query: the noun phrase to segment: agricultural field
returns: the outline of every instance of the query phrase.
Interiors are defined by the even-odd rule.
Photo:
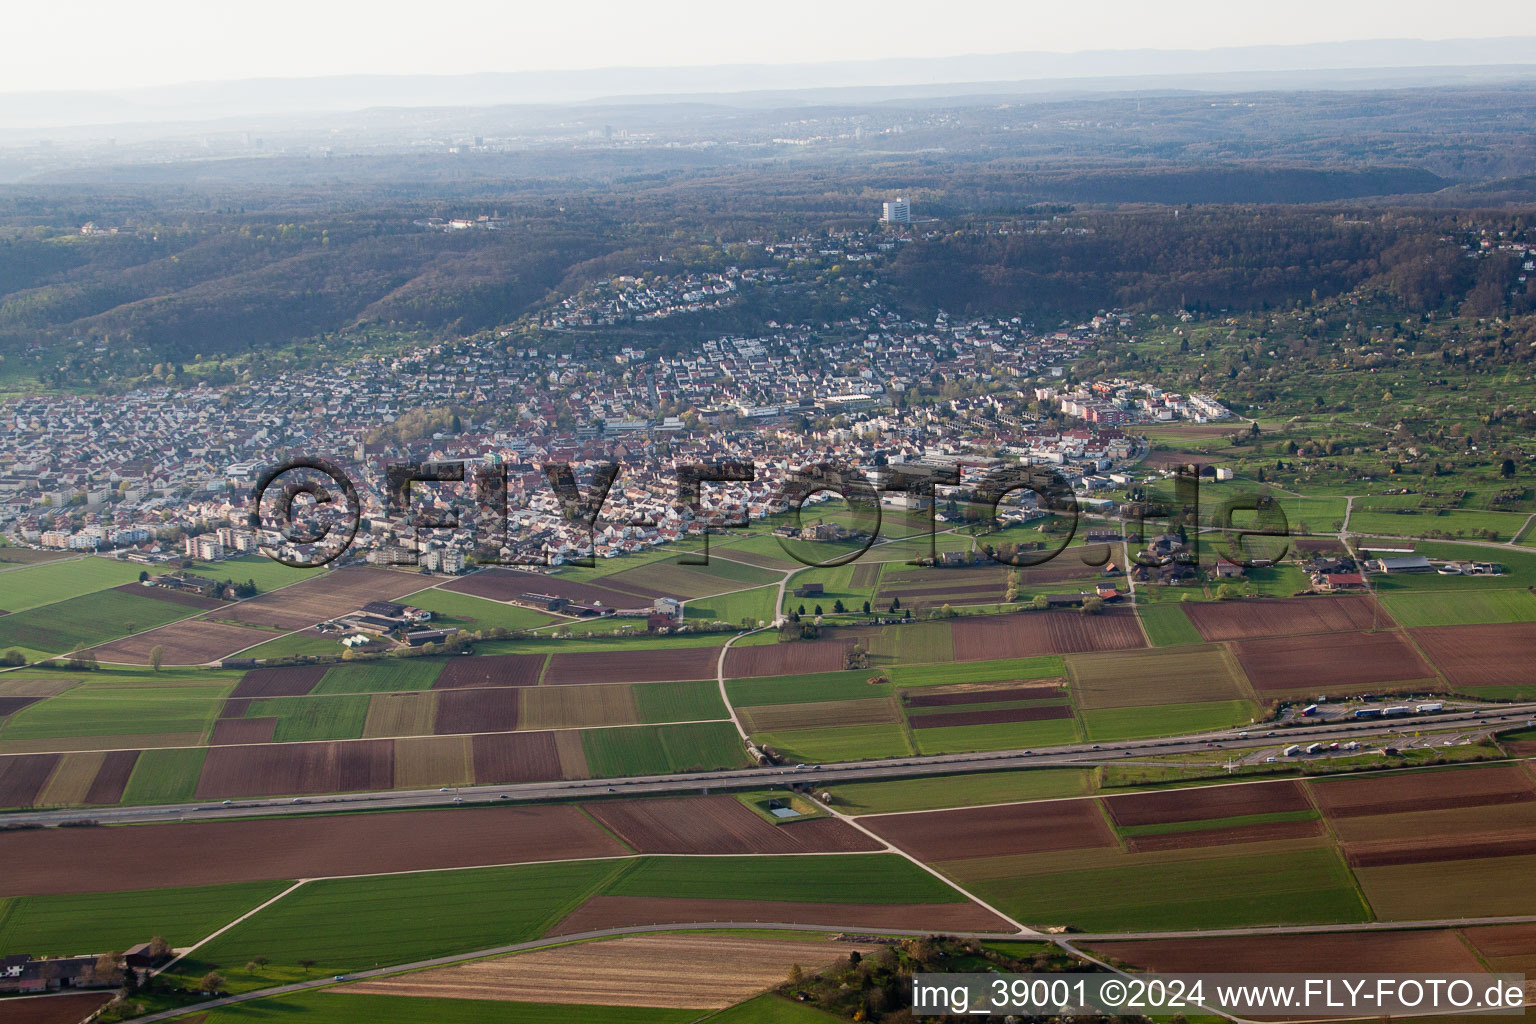
[[[1396,620],[1405,627],[1445,626],[1536,621],[1536,595],[1525,589],[1459,590],[1442,593],[1430,591],[1395,591],[1382,594],[1381,601]]]
[[[409,601],[411,605],[433,612],[433,625],[451,626],[473,631],[482,631],[498,627],[511,631],[536,628],[561,620],[557,617],[531,609],[448,590],[439,587],[412,594]]]
[[[215,967],[228,979],[231,990],[257,988],[304,974],[298,959],[314,959],[320,976],[480,949],[537,938],[596,889],[626,870],[627,861],[574,861],[565,863],[312,881],[214,940],[176,968],[178,976],[191,982]],[[271,964],[255,973],[244,968],[257,957],[269,957]]]
[[[298,1019],[315,1024],[355,1024],[358,1020],[376,1024],[487,1024],[688,1024],[709,1014],[700,1010],[598,1005],[527,1003],[488,1000],[353,993],[350,986],[303,992],[215,1008],[204,1015],[198,1024],[254,1024],[279,1019]]]
[[[574,944],[348,985],[345,991],[385,995],[453,997],[550,1004],[579,991],[584,999],[601,1005],[723,1009],[781,983],[795,963],[817,970],[847,956],[849,952],[871,953],[874,945],[831,944],[824,938],[771,938],[742,935],[708,935],[664,934],[627,936],[603,941]]]
[[[1281,637],[1296,634],[1332,633],[1390,627],[1396,624],[1369,596],[1337,596],[1186,603],[1181,607],[1207,641],[1222,641]]]
[[[1258,707],[1252,700],[1237,699],[1181,703],[1161,706],[1112,707],[1081,710],[1080,715],[1088,739],[1094,741],[1131,740],[1209,731],[1248,724],[1257,720],[1259,715]]]
[[[1467,692],[1509,697],[1536,694],[1536,688],[1525,660],[1536,642],[1536,623],[1424,627],[1413,630],[1412,636],[1455,688]]]
[[[798,762],[841,762],[910,755],[913,751],[904,727],[898,724],[823,727],[788,730],[784,732],[753,734],[754,742],[773,749],[786,759]]]
[[[1138,604],[1137,613],[1152,643],[1159,647],[1201,643],[1203,638],[1179,603]]]
[[[964,752],[1043,747],[1076,743],[1084,739],[1076,719],[1067,718],[1045,721],[1015,722],[934,728],[915,731],[914,737],[918,752],[923,754]]]
[[[87,556],[6,569],[3,575],[4,596],[0,598],[0,609],[13,614],[30,609],[61,602],[135,581],[146,567],[134,563],[95,556]]]
[[[1066,659],[1075,701],[1083,710],[1167,705],[1183,703],[1249,699],[1253,695],[1240,669],[1225,649],[1216,645],[1190,645],[1171,650],[1068,655]]]
[[[1233,643],[1233,651],[1256,692],[1262,697],[1317,694],[1346,695],[1372,689],[1438,690],[1445,687],[1399,631],[1333,633],[1321,644],[1317,636],[1297,636],[1244,640]]]
[[[135,632],[146,630],[197,614],[197,609],[138,595],[129,591],[110,589],[62,600],[57,603],[0,616],[0,649],[18,648],[42,656],[63,654],[89,647]]]
[[[276,743],[361,738],[369,715],[370,698],[362,693],[345,695],[292,697],[257,699],[250,701],[244,715],[246,719],[274,718],[275,722],[272,738]]]
[[[282,635],[244,651],[244,656],[260,660],[301,656],[333,658],[342,656],[347,650],[336,638],[313,631],[303,631]]]
[[[101,662],[145,666],[151,663],[153,651],[158,647],[161,651],[166,666],[194,666],[210,663],[260,645],[274,639],[276,633],[270,629],[263,629],[200,618],[186,619],[97,646],[91,650]]]
[[[775,613],[776,585],[760,587],[690,600],[685,606],[685,618],[707,621],[720,621],[733,623],[748,622],[755,627],[760,622],[771,623]]]
[[[79,688],[33,704],[7,717],[0,731],[0,741],[163,734],[184,734],[200,737],[209,730],[229,687],[228,683],[202,683],[162,689],[129,688]]]
[[[374,662],[339,665],[328,669],[310,692],[316,695],[373,693],[430,690],[445,666],[441,659],[389,659]]]
[[[842,783],[830,787],[836,806],[846,813],[863,815],[1006,803],[1085,795],[1089,790],[1089,776],[1086,770],[1068,768],[978,773],[871,782]]]
[[[192,944],[286,889],[291,883],[282,880],[236,884],[105,893],[0,897],[0,949],[28,951],[37,956],[77,954],[82,951],[124,949],[159,935],[176,947]]]
[[[629,727],[582,730],[581,737],[587,766],[593,776],[642,775],[746,766],[746,752],[730,722],[711,723]]]

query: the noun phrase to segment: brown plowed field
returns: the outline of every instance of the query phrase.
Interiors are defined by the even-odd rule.
[[[395,783],[398,788],[407,789],[468,785],[473,783],[469,736],[420,736],[395,740]]]
[[[585,779],[591,777],[591,772],[587,761],[581,732],[577,730],[562,730],[553,733],[562,779]]]
[[[38,697],[0,697],[0,717],[11,715],[44,698]]]
[[[22,807],[31,805],[60,760],[60,754],[23,754],[12,756],[0,757],[0,807]]]
[[[1536,852],[1536,837],[1528,833],[1523,835],[1488,836],[1472,836],[1457,840],[1447,840],[1439,837],[1407,842],[1399,840],[1344,844],[1343,848],[1347,862],[1353,867],[1369,867],[1528,855]]]
[[[260,718],[224,718],[217,721],[209,741],[210,745],[231,745],[268,743],[272,742],[277,719],[272,717]]]
[[[645,651],[610,651],[559,653],[551,655],[542,682],[546,685],[553,685],[616,682],[646,682],[715,679],[719,647],[674,648]]]
[[[537,684],[547,656],[540,654],[515,654],[478,657],[460,657],[449,660],[432,686],[438,690],[475,687],[509,687],[532,686]]]
[[[1093,800],[1066,800],[978,808],[871,816],[860,822],[883,838],[925,862],[957,860],[1085,848],[1117,846],[1116,838]]]
[[[363,567],[347,567],[326,572],[230,607],[229,611],[218,616],[233,621],[288,630],[300,629],[355,610],[372,600],[392,600],[423,589],[422,579],[416,574]]]
[[[531,730],[588,728],[640,724],[632,686],[628,684],[594,684],[585,686],[556,686],[523,688],[516,693],[520,700],[519,721],[523,728]]]
[[[765,820],[731,795],[696,797],[660,798],[587,804],[583,808],[641,853],[696,854],[735,854],[879,851],[881,845],[840,820],[825,818],[775,825]]]
[[[512,731],[518,727],[518,691],[505,689],[486,689],[482,690],[449,690],[437,694],[433,732],[440,735],[445,734]]]
[[[1053,686],[1031,686],[999,687],[995,684],[963,684],[959,687],[939,687],[925,688],[920,692],[907,692],[903,694],[903,704],[912,707],[937,707],[970,704],[987,701],[1043,700],[1064,698],[1067,694],[1062,688]]]
[[[219,712],[219,719],[235,719],[244,718],[252,703],[252,698],[232,698],[224,701]]]
[[[1127,608],[1114,608],[1097,615],[1088,615],[1075,611],[1032,612],[959,619],[953,623],[954,645],[956,661],[972,661],[1145,647],[1145,639],[1133,612]]]
[[[370,699],[363,731],[363,738],[422,736],[433,734],[434,730],[438,693],[429,692],[375,693]]]
[[[758,706],[740,709],[739,714],[751,731],[770,733],[788,730],[870,724],[891,724],[901,722],[901,717],[894,703],[888,698],[865,699]]]
[[[725,674],[727,678],[742,678],[802,674],[845,670],[847,666],[847,653],[852,640],[836,639],[782,643],[759,646],[734,646],[726,653]]]
[[[472,756],[475,780],[479,784],[514,783],[553,780],[561,777],[560,759],[553,732],[526,732],[482,735],[472,737]]]
[[[1224,649],[1216,645],[1189,646],[1151,650],[1073,655],[1067,659],[1079,705],[1086,709],[1163,705],[1177,703],[1245,699],[1252,696]]]
[[[1330,817],[1347,817],[1535,801],[1531,778],[1514,765],[1491,765],[1476,767],[1390,775],[1379,778],[1362,778],[1313,783],[1310,788],[1317,803]]]
[[[563,859],[620,856],[630,852],[572,804],[535,806],[455,807],[443,810],[291,817],[27,831],[5,834],[7,869],[0,877],[0,896],[121,890],[125,876],[139,889],[220,884],[243,881],[383,873]]]
[[[1277,637],[1295,634],[1331,633],[1370,629],[1373,624],[1373,598],[1362,595],[1205,602],[1193,602],[1183,605],[1190,619],[1207,641],[1219,641]],[[1375,610],[1375,625],[1389,627],[1396,625],[1383,607]]]
[[[247,798],[392,788],[393,782],[393,743],[387,740],[319,742],[210,747],[196,791],[197,799]]]
[[[163,663],[168,666],[185,665],[198,665],[219,660],[237,652],[273,639],[277,635],[269,631],[196,618],[184,620],[92,648],[101,662],[148,665],[152,648],[163,647]]]
[[[1273,822],[1219,829],[1203,829],[1183,832],[1131,837],[1127,839],[1128,850],[1136,853],[1199,848],[1322,836],[1325,832],[1322,820]]]
[[[1059,719],[1071,719],[1073,715],[1070,706],[1051,706],[968,711],[916,716],[909,717],[910,726],[914,729],[923,729],[1017,722],[1041,721]]]
[[[144,597],[186,607],[206,610],[229,606],[229,603],[215,598],[206,598],[199,595],[172,590],[159,586],[145,586],[137,582],[120,585],[114,589],[138,597]]]
[[[1312,806],[1299,782],[1283,781],[1206,787],[1105,797],[1104,801],[1115,824],[1124,827],[1226,818],[1249,815],[1309,810]]]
[[[1520,685],[1530,682],[1529,656],[1536,647],[1536,623],[1510,623],[1512,624],[1427,627],[1410,630],[1414,638],[1455,686],[1470,686]]]
[[[907,905],[818,903],[606,896],[592,897],[548,932],[555,936],[600,929],[655,924],[769,922],[820,925],[852,929],[911,929],[938,932],[1013,932],[1014,928],[981,907],[970,903]]]
[[[87,793],[100,769],[106,754],[100,750],[65,754],[34,801],[40,806],[71,806],[83,804]]]
[[[738,1003],[780,983],[796,963],[813,973],[855,951],[868,955],[875,946],[826,941],[812,942],[725,935],[636,935],[596,942],[578,943],[517,955],[428,970],[348,986],[348,992],[406,997],[437,997],[556,1004],[578,991],[584,1004],[595,1005],[719,1009]]]
[[[1354,632],[1238,641],[1232,646],[1247,677],[1259,694],[1284,694],[1353,693],[1376,684],[1416,681],[1415,690],[1443,688],[1429,667],[1397,632]]]
[[[108,752],[96,777],[86,795],[85,802],[89,804],[117,804],[120,800],[140,752],[135,750],[117,750]]]
[[[499,601],[516,601],[525,593],[549,594],[584,604],[600,604],[622,609],[648,607],[650,602],[627,592],[606,588],[592,583],[581,583],[555,576],[550,576],[505,569],[491,569],[445,584],[442,589],[460,592]]]
[[[300,666],[252,669],[243,675],[239,684],[231,694],[232,698],[244,698],[294,696],[308,695],[325,675],[330,667],[323,665]]]
[[[1326,972],[1344,969],[1360,973],[1480,973],[1482,968],[1452,930],[1423,931],[1336,933],[1093,942],[1091,951],[1157,972]]]
[[[1536,955],[1536,924],[1516,924],[1480,927],[1465,929],[1463,933],[1484,956],[1495,958],[1524,957]]]
[[[7,999],[1,1005],[6,1024],[77,1024],[113,998],[113,993],[97,993],[26,997],[18,999]]]

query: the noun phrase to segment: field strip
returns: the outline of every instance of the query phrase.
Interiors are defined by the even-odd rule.
[[[202,939],[193,945],[178,952],[175,957],[153,972],[157,975],[169,969],[184,958],[231,929],[295,891],[306,883],[310,879],[300,879],[288,888],[248,911]]]
[[[431,968],[592,940],[639,934],[725,930],[802,932],[814,934],[834,934],[842,932],[868,933],[870,929],[852,926],[810,925],[767,922],[723,922],[628,926],[574,933],[393,966],[366,970],[344,975],[348,981],[366,980]],[[136,1024],[151,1024],[235,1004],[338,985],[334,978],[321,978],[252,991],[133,1018]],[[933,934],[932,929],[904,929],[880,928],[877,933],[890,936],[923,937]],[[986,940],[1018,938],[1008,933],[962,932],[953,934],[959,937]]]

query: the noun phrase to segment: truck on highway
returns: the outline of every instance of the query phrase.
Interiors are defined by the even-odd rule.
[[[1391,706],[1384,709],[1382,713],[1384,717],[1396,717],[1408,715],[1413,713],[1413,709],[1405,705]]]
[[[1283,753],[1285,756],[1292,757],[1299,756],[1301,752],[1301,746],[1293,744],[1284,748]]]
[[[1381,717],[1383,713],[1381,708],[1364,708],[1356,710],[1352,716],[1357,719],[1369,719]]]
[[[1439,702],[1434,702],[1416,705],[1416,712],[1421,713],[1429,713],[1442,711],[1444,708],[1444,704]]]

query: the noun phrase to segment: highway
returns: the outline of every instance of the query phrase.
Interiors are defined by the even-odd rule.
[[[788,765],[610,779],[569,780],[442,789],[423,789],[307,797],[93,809],[29,811],[3,815],[0,824],[53,826],[86,818],[104,824],[178,820],[217,820],[297,814],[350,812],[442,806],[575,799],[612,795],[640,795],[722,789],[753,789],[798,782],[826,787],[833,783],[1049,766],[1094,766],[1131,758],[1168,757],[1208,752],[1214,748],[1234,750],[1359,739],[1363,746],[1393,745],[1393,738],[1407,732],[1519,727],[1536,715],[1536,701],[1369,721],[1346,720],[1302,725],[1258,725],[1176,737],[959,754],[915,756],[818,765],[804,769]]]

